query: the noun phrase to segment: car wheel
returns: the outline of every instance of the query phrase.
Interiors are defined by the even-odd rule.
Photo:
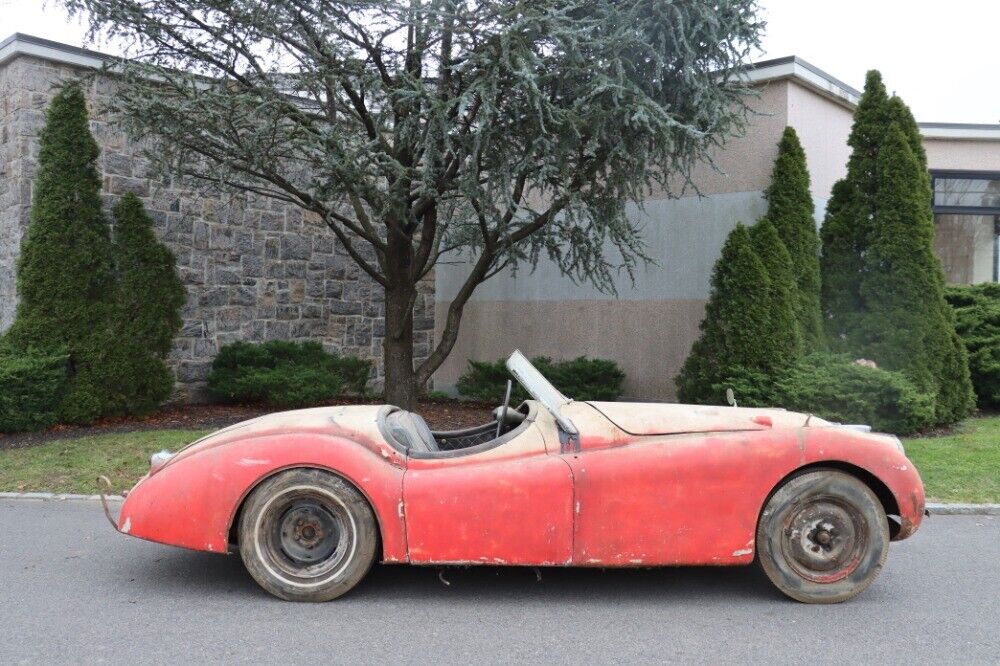
[[[889,530],[886,515],[877,497],[863,482],[848,474],[834,470],[817,470],[801,474],[786,482],[769,500],[759,520],[756,538],[758,561],[769,578],[782,593],[798,601],[808,603],[837,603],[850,599],[864,591],[879,576],[888,552]]]
[[[378,540],[375,516],[364,496],[351,484],[336,475],[317,469],[294,469],[279,474],[260,484],[249,496],[240,517],[238,538],[241,557],[249,573],[268,592],[284,600],[317,602],[331,600],[348,592],[364,577],[374,562]]]

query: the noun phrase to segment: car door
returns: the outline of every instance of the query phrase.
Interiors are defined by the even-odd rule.
[[[617,428],[598,411],[585,403],[574,403],[563,411],[580,431],[580,446],[570,447],[549,441],[550,450],[558,450],[573,470],[576,508],[573,564],[587,566],[633,566],[687,564],[732,564],[752,559],[755,522],[764,495],[774,480],[763,479],[749,464],[748,452],[761,449],[752,432],[706,433],[680,433],[659,437],[635,437]],[[785,446],[774,450],[795,449]]]
[[[504,442],[487,450],[469,454],[454,452],[442,457],[408,458],[403,480],[403,507],[409,556],[412,563],[474,563],[520,565],[544,565],[569,564],[572,556],[573,520],[573,480],[570,468],[559,456],[547,454],[544,439],[537,425],[526,421]]]

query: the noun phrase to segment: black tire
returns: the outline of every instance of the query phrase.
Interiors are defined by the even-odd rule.
[[[276,597],[291,601],[323,602],[337,598],[354,588],[370,569],[375,559],[378,541],[376,518],[366,499],[355,487],[341,477],[318,469],[293,469],[276,475],[260,484],[247,499],[240,517],[238,538],[241,557],[248,571],[261,587]]]
[[[770,498],[759,520],[756,539],[758,561],[772,583],[785,595],[803,603],[839,603],[855,597],[871,585],[881,571],[888,553],[890,533],[884,509],[875,494],[861,480],[841,471],[825,469],[806,472],[789,480]]]

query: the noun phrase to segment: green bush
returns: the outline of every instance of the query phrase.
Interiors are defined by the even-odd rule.
[[[238,342],[223,347],[215,358],[208,379],[208,389],[213,398],[222,402],[258,402],[280,407],[302,407],[321,404],[335,398],[345,386],[362,393],[370,368],[370,362],[358,359],[338,357],[325,351],[318,342],[289,342],[276,340],[258,344]]]
[[[358,357],[329,355],[332,359],[330,366],[333,370],[342,380],[346,392],[358,396],[364,396],[368,394],[367,386],[371,372],[372,364],[371,360],[356,358]]]
[[[920,391],[934,394],[936,424],[951,424],[970,414],[976,405],[966,351],[956,333],[954,316],[944,299],[943,270],[933,250],[934,225],[926,157],[916,122],[902,99],[889,96],[877,71],[868,72],[864,93],[858,103],[848,144],[853,148],[845,178],[834,185],[822,231],[822,282],[825,317],[831,348],[876,361],[882,368],[904,372]]]
[[[736,373],[751,373],[767,377],[777,376],[793,361],[798,350],[775,342],[785,339],[789,329],[797,325],[789,301],[775,298],[775,285],[767,271],[772,260],[783,263],[788,261],[787,249],[773,236],[774,228],[764,223],[755,235],[770,230],[774,244],[773,249],[781,250],[782,256],[769,252],[765,259],[759,255],[750,231],[739,223],[729,235],[713,270],[710,295],[700,327],[701,333],[675,379],[680,401],[690,403],[724,404],[724,394],[717,389]]]
[[[993,408],[1000,407],[1000,284],[986,282],[986,284],[963,286],[954,285],[946,288],[945,297],[957,316],[956,329],[968,353],[971,375],[979,406]]]
[[[536,357],[532,361],[536,368],[559,390],[568,397],[578,400],[614,400],[620,397],[625,376],[615,362],[603,359],[590,359],[583,357],[565,361],[554,361],[548,357]],[[457,381],[457,389],[462,396],[491,403],[503,400],[507,379],[514,379],[508,372],[503,361],[485,362],[469,360],[469,369]],[[512,400],[520,401],[528,398],[527,394],[516,382]]]
[[[768,207],[765,218],[771,222],[790,255],[795,282],[796,314],[805,348],[811,351],[823,348],[824,338],[820,304],[819,238],[814,217],[814,208],[805,153],[794,129],[786,126],[778,146],[778,154],[773,168],[771,182],[766,192]]]
[[[114,208],[115,236],[103,212],[100,175],[97,166],[100,150],[90,131],[85,96],[80,84],[71,82],[56,94],[46,113],[46,123],[41,133],[37,177],[34,184],[31,218],[18,262],[17,283],[19,298],[15,321],[5,337],[5,344],[22,355],[48,349],[49,355],[68,354],[67,388],[60,392],[59,404],[46,407],[61,422],[88,424],[104,416],[152,411],[170,395],[175,380],[164,360],[181,325],[180,309],[186,299],[172,252],[153,235],[152,222],[138,198],[127,193]]]
[[[101,179],[97,166],[100,150],[90,131],[84,92],[78,83],[70,82],[55,95],[46,113],[46,123],[41,132],[37,175],[34,182],[30,221],[17,264],[18,303],[15,320],[6,337],[6,342],[22,354],[32,350],[65,350],[69,356],[69,384],[57,411],[59,421],[89,423],[107,413],[105,389],[113,384],[106,373],[107,337],[114,290],[114,279],[110,226],[102,210]]]
[[[904,435],[929,427],[935,422],[935,402],[933,393],[920,391],[903,373],[859,365],[848,355],[813,353],[801,359],[776,384],[773,404],[795,411],[810,413],[835,422],[868,424],[878,431]]]
[[[44,353],[32,351],[23,352],[0,348],[0,432],[8,433],[43,429],[56,423],[58,418],[57,409],[66,391],[67,381],[68,357],[66,353]]]

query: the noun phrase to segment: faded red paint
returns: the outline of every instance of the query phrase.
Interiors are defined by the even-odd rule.
[[[516,456],[496,456],[484,461],[477,461],[478,456],[409,461],[403,484],[403,491],[410,561],[416,563],[487,563],[521,565],[562,565],[570,563],[573,543],[573,478],[569,466],[557,457],[548,455],[540,431],[533,425],[518,440],[509,444],[516,452]]]
[[[637,406],[573,403],[563,410],[581,432],[580,452],[563,452],[552,416],[539,407],[534,423],[512,441],[488,451],[446,458],[407,459],[387,444],[377,430],[374,407],[333,408],[277,415],[221,432],[182,452],[130,491],[119,516],[119,529],[137,537],[198,550],[227,552],[230,528],[243,498],[262,480],[282,469],[313,466],[337,472],[356,485],[368,498],[379,519],[384,561],[424,563],[495,563],[525,565],[636,566],[687,564],[743,565],[753,560],[755,531],[761,508],[781,480],[802,467],[823,464],[851,465],[872,474],[888,488],[898,505],[901,526],[895,538],[911,536],[923,518],[924,492],[918,473],[890,438],[834,427],[815,419],[776,410],[705,410],[676,421],[656,423],[662,416],[678,413],[676,406]],[[661,434],[631,434],[615,424],[625,422],[636,431]]]

